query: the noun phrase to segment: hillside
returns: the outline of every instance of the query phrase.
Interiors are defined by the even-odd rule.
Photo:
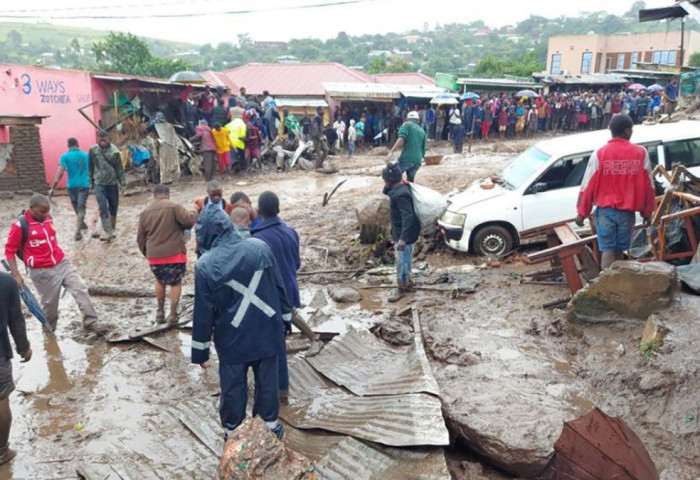
[[[93,42],[103,39],[108,33],[107,31],[56,25],[45,23],[26,23],[0,22],[0,62],[27,64],[34,64],[39,58],[44,65],[56,65],[65,68],[89,68],[95,63],[91,50]],[[151,38],[142,38],[155,56],[163,57],[179,52],[197,50],[198,46],[184,42],[173,42]]]
[[[198,46],[152,39],[144,39],[155,57],[182,58],[196,70],[224,70],[251,62],[300,61],[332,61],[363,69],[369,73],[419,71],[432,75],[436,72],[452,72],[461,74],[493,75],[501,73],[527,75],[544,68],[548,40],[551,36],[595,33],[600,34],[618,34],[661,31],[673,36],[680,26],[679,21],[638,23],[638,11],[645,7],[644,2],[638,1],[622,16],[609,15],[605,12],[588,12],[576,17],[560,17],[555,19],[533,16],[516,24],[492,29],[481,20],[465,24],[425,25],[422,29],[408,32],[353,36],[340,31],[334,39],[295,39],[288,42],[256,42],[247,35],[239,35],[237,44],[226,43]],[[39,58],[45,64],[53,64],[66,68],[94,68],[95,62],[90,49],[92,42],[106,35],[103,31],[40,24],[0,23],[0,62],[35,63]],[[700,30],[700,24],[688,20],[686,28]]]

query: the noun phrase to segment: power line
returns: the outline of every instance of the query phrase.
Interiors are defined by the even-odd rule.
[[[109,15],[92,15],[88,14],[72,15],[51,15],[51,12],[62,11],[62,9],[54,9],[42,10],[43,14],[6,15],[5,12],[0,12],[0,18],[11,19],[51,19],[55,20],[74,19],[95,19],[100,20],[123,19],[156,18],[183,18],[209,16],[232,15],[244,15],[258,13],[264,13],[274,11],[281,11],[304,10],[339,6],[373,2],[378,0],[339,0],[305,5],[274,7],[255,9],[224,11],[213,11],[182,13],[125,14]],[[139,8],[150,5],[139,4],[134,5],[122,5],[117,7],[121,10],[128,8]],[[196,0],[176,2],[178,4],[186,4],[197,3]],[[149,6],[157,6],[162,7],[162,4],[152,4]],[[214,0],[199,0],[199,2],[216,1]],[[103,6],[101,8],[113,8],[115,7]],[[83,6],[82,10],[86,10]]]

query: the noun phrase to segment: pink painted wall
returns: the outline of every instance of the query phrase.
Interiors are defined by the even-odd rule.
[[[47,183],[51,183],[57,171],[60,157],[67,149],[66,142],[69,137],[76,137],[82,150],[86,150],[97,141],[94,127],[81,116],[77,109],[91,103],[95,100],[104,100],[104,94],[98,93],[99,98],[93,98],[93,91],[90,73],[85,71],[59,70],[37,67],[0,64],[0,115],[50,116],[44,119],[40,129],[43,155],[47,178]],[[99,104],[84,110],[95,122],[99,123]],[[62,186],[66,185],[64,176]],[[0,131],[0,142],[3,135]]]

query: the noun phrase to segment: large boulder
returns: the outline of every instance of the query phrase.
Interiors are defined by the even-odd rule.
[[[672,302],[678,286],[678,280],[675,267],[664,262],[653,262],[645,263],[634,261],[617,261],[608,269],[602,272],[598,279],[577,292],[569,303],[568,308],[569,319],[591,322],[614,321],[623,318],[646,319],[653,313],[669,306]]]
[[[362,295],[360,291],[352,287],[346,286],[329,286],[328,291],[330,296],[335,302],[340,303],[356,303],[362,301]]]
[[[382,232],[386,236],[390,230],[390,202],[388,196],[379,194],[371,196],[356,206],[355,211],[358,222],[361,228],[361,239],[362,243],[374,243]]]

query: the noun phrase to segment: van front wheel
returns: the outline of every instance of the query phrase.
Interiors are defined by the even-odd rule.
[[[508,229],[498,225],[493,225],[484,227],[478,230],[474,239],[474,250],[477,255],[484,256],[497,256],[504,255],[513,249],[513,238]]]

